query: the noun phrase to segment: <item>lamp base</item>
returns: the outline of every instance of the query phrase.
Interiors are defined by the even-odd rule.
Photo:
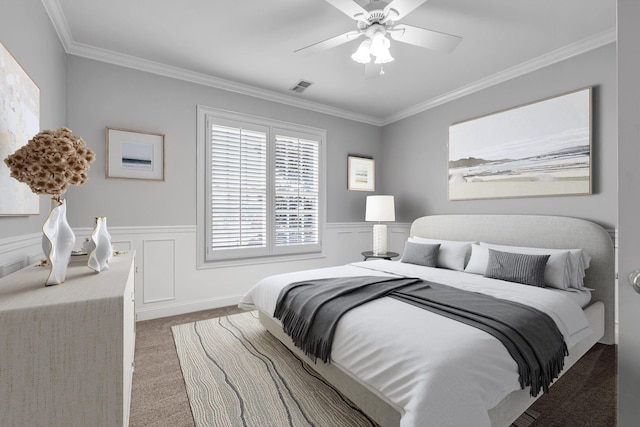
[[[387,254],[387,226],[384,224],[375,224],[373,227],[373,254],[376,255]]]

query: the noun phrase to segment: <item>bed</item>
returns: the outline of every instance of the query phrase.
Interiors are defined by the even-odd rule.
[[[330,363],[311,362],[283,331],[282,324],[271,316],[280,290],[289,283],[314,278],[364,275],[405,275],[463,288],[479,286],[501,298],[525,300],[541,310],[547,310],[561,328],[570,352],[564,362],[564,373],[597,342],[614,344],[614,251],[609,233],[597,224],[576,218],[532,215],[435,215],[418,218],[411,224],[410,237],[428,239],[551,249],[582,249],[590,257],[582,285],[591,291],[562,290],[521,285],[445,268],[430,268],[394,261],[379,260],[354,263],[348,265],[271,276],[260,281],[241,299],[240,307],[258,309],[261,323],[275,336],[382,426],[470,425],[483,426],[510,426],[542,393],[532,398],[528,389],[519,388],[517,368],[500,342],[485,332],[387,297],[367,303],[347,313],[337,324]],[[419,331],[410,338],[394,331]]]

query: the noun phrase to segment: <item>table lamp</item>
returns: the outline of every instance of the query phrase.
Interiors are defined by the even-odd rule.
[[[383,221],[395,221],[394,196],[384,195],[366,196],[366,208],[365,221],[377,221],[378,223],[373,226],[373,255],[387,254],[387,225],[380,223]]]

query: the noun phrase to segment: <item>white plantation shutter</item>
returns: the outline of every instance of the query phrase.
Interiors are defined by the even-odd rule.
[[[203,258],[204,262],[266,256],[316,252],[321,251],[322,207],[322,142],[325,137],[325,131],[317,130],[306,132],[307,128],[291,124],[292,128],[278,128],[274,126],[277,122],[246,116],[228,112],[214,113],[199,116],[199,120],[206,122],[206,132],[200,137],[206,158],[204,162],[204,213],[202,233],[205,249]]]
[[[276,131],[275,142],[275,248],[289,247],[299,245],[319,245],[319,141],[312,140],[280,134]]]
[[[243,255],[237,250],[244,248],[267,248],[268,241],[267,228],[267,141],[268,129],[236,127],[214,123],[211,125],[210,154],[210,248],[213,252],[228,249],[234,249],[237,255]],[[226,123],[222,120],[217,123]]]

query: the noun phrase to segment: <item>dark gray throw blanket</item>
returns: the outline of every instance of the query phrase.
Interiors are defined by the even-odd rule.
[[[520,387],[531,386],[530,394],[535,397],[541,389],[547,394],[550,384],[564,368],[564,357],[569,353],[564,339],[554,322],[547,314],[528,306],[482,294],[463,290],[414,278],[406,278],[370,276],[322,279],[292,283],[281,290],[273,316],[281,320],[284,330],[305,353],[315,361],[318,357],[325,362],[329,361],[334,332],[339,319],[349,310],[377,298],[388,296],[456,320],[483,330],[500,340],[518,365]]]
[[[318,357],[325,362],[329,361],[334,333],[339,319],[349,310],[370,301],[388,295],[391,291],[422,281],[422,279],[375,276],[358,276],[356,277],[332,278],[297,282],[288,285],[280,292],[274,313],[274,317],[281,320],[284,330],[292,339],[296,346],[302,349],[315,362]]]
[[[545,313],[529,306],[479,293],[467,291],[444,285],[429,282],[429,287],[412,287],[393,292],[388,296],[478,328],[494,336],[502,342],[518,366],[520,387],[530,386],[530,395],[535,396],[542,390],[547,394],[551,382],[558,377],[564,366],[564,357],[569,354],[564,338],[552,318]]]

